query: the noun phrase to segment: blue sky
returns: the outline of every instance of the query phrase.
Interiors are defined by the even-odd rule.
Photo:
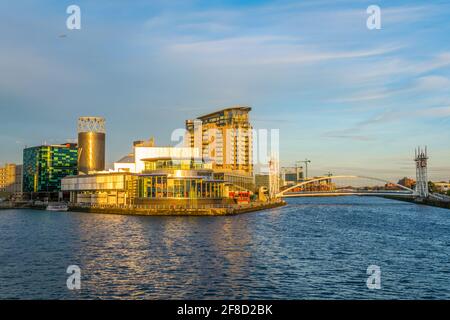
[[[23,147],[45,143],[57,143],[76,138],[76,118],[85,115],[101,115],[107,118],[107,160],[113,162],[129,151],[132,140],[155,136],[157,144],[168,145],[173,130],[184,126],[184,120],[227,106],[238,104],[252,106],[252,123],[258,128],[280,129],[282,165],[292,165],[298,159],[311,158],[311,173],[318,175],[330,171],[336,174],[362,174],[391,179],[414,175],[413,152],[417,145],[428,145],[431,156],[429,173],[433,179],[450,180],[450,3],[446,1],[135,1],[4,1],[0,1],[0,162],[20,162]],[[66,30],[66,7],[71,4],[80,5],[82,15],[81,30]],[[368,30],[366,9],[371,3],[381,7],[382,30]]]

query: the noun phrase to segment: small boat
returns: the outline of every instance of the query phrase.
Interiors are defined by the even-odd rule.
[[[68,211],[68,207],[67,204],[63,203],[55,203],[51,204],[51,203],[47,205],[46,209],[47,211],[64,212]]]

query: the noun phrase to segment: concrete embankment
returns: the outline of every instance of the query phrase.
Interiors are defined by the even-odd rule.
[[[6,204],[0,204],[0,210],[17,209],[29,209],[40,210],[44,210],[46,209],[46,205],[38,205],[24,204],[8,203]]]
[[[9,202],[0,202],[0,210],[5,209],[10,209],[15,208],[15,207],[14,203],[12,203],[8,201]]]
[[[256,203],[248,205],[239,205],[226,207],[188,208],[155,208],[144,206],[121,207],[105,206],[94,206],[90,207],[74,206],[70,206],[70,211],[81,212],[86,212],[104,214],[138,215],[145,216],[221,216],[234,215],[264,210],[279,207],[286,205],[286,202],[274,202],[270,203]]]
[[[441,201],[434,199],[422,199],[408,198],[392,196],[384,196],[384,198],[392,199],[402,201],[418,204],[426,205],[431,206],[443,208],[450,209],[450,202]]]

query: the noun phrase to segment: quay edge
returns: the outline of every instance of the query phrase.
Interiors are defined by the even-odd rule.
[[[442,208],[446,209],[450,209],[450,202],[438,201],[439,200],[429,199],[421,199],[407,198],[392,196],[383,196],[384,198],[401,201],[408,202],[420,205],[424,205]]]
[[[69,211],[78,212],[85,212],[103,214],[116,214],[125,215],[148,216],[227,216],[260,211],[285,206],[287,202],[281,201],[245,206],[241,206],[234,208],[217,208],[195,209],[159,209],[137,208],[130,209],[128,208],[98,207],[69,206]]]

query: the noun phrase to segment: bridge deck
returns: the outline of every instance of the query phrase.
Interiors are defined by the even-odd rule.
[[[413,198],[417,196],[411,193],[399,192],[289,192],[291,193],[286,193],[282,195],[283,199],[285,197],[316,197],[339,196],[350,196],[354,195],[361,196],[396,196]]]

